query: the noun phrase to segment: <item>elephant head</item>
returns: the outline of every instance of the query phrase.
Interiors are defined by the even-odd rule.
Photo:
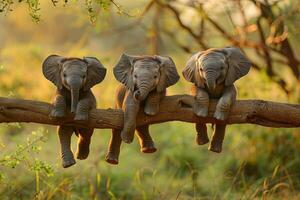
[[[54,84],[60,89],[65,88],[71,92],[71,112],[73,113],[76,111],[79,95],[80,90],[87,91],[96,84],[101,82],[104,78],[106,74],[106,70],[98,59],[93,57],[84,57],[83,59],[77,58],[66,58],[61,56],[55,55],[50,55],[43,63],[42,68],[44,76]]]
[[[240,49],[233,47],[228,47],[220,49],[214,49],[214,48],[199,52],[193,55],[188,61],[186,66],[183,71],[183,75],[185,79],[191,82],[196,84],[198,87],[203,88],[207,87],[210,90],[215,88],[216,84],[224,83],[226,87],[227,86],[231,85],[238,79],[245,75],[249,72],[251,66],[250,62],[241,51]]]
[[[122,83],[126,86],[128,90],[132,91],[136,100],[141,101],[146,98],[150,91],[157,90],[157,92],[162,92],[168,87],[174,84],[179,80],[179,76],[177,72],[176,67],[173,61],[170,57],[156,56],[132,56],[125,54],[123,54],[114,68],[114,75],[117,80]]]

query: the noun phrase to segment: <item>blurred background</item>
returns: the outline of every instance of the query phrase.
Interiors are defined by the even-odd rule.
[[[300,23],[300,2],[296,0],[218,0],[198,1],[180,0],[166,1],[162,0],[120,1],[99,0],[73,1],[40,1],[36,0],[18,1],[3,0],[0,5],[0,96],[51,102],[56,88],[42,76],[41,64],[48,55],[55,54],[75,57],[94,56],[101,60],[108,70],[105,80],[93,88],[99,108],[113,107],[114,91],[118,83],[113,77],[112,68],[123,52],[130,54],[154,54],[169,55],[174,59],[181,77],[180,81],[168,90],[168,95],[189,93],[191,85],[182,77],[181,72],[192,53],[212,47],[237,46],[244,51],[253,64],[251,72],[236,83],[239,99],[261,99],[281,102],[300,103]],[[207,150],[208,145],[196,146],[194,124],[179,122],[170,122],[150,126],[150,130],[159,150],[154,154],[141,154],[137,141],[130,145],[122,145],[119,165],[113,166],[106,163],[104,159],[110,135],[110,130],[96,130],[93,136],[89,158],[68,169],[62,169],[60,160],[58,141],[55,127],[38,124],[0,124],[0,199],[300,199],[300,129],[276,129],[252,125],[232,125],[228,127],[222,154],[213,153]],[[76,137],[73,135],[73,150],[76,146]]]

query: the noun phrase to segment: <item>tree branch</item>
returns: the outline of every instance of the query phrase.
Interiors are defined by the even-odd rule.
[[[162,3],[158,0],[155,2],[162,7],[164,7],[168,9],[175,15],[175,19],[176,19],[180,27],[187,31],[190,35],[191,36],[196,40],[203,49],[207,49],[208,48],[206,44],[202,41],[202,36],[196,33],[188,26],[184,24],[180,17],[180,12],[174,7],[170,4],[169,3],[167,4]]]
[[[212,117],[216,104],[216,100],[211,101],[209,109],[209,117],[202,118],[194,115],[192,109],[194,98],[189,95],[176,95],[166,97],[162,100],[159,113],[154,116],[148,116],[141,111],[138,115],[137,120],[137,126],[167,122],[168,121],[180,121],[194,123],[198,122],[213,123],[241,124],[246,123],[255,124],[270,127],[300,127],[300,105],[280,103],[260,100],[239,100],[232,107],[228,120],[225,122],[218,121]],[[30,122],[54,125],[75,125],[79,127],[91,127],[103,129],[106,128],[113,128],[120,129],[123,125],[123,111],[115,109],[95,109],[90,111],[90,119],[86,122],[74,121],[71,115],[61,119],[53,119],[49,118],[49,114],[52,108],[52,105],[47,103],[37,101],[17,99],[7,98],[0,97],[0,123],[19,122]]]

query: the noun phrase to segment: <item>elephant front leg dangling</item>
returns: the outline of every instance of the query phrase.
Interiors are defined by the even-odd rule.
[[[166,88],[174,84],[179,80],[179,76],[177,72],[176,67],[173,61],[170,57],[158,56],[132,56],[125,54],[123,54],[114,68],[114,76],[122,85],[117,89],[116,100],[116,104],[115,108],[124,110],[124,124],[121,130],[113,129],[108,151],[106,157],[106,161],[112,164],[118,164],[118,158],[120,151],[121,140],[126,143],[131,143],[134,138],[134,134],[136,130],[140,143],[142,153],[152,153],[156,151],[154,143],[149,132],[149,126],[142,126],[136,127],[136,120],[138,112],[142,109],[146,115],[156,115],[159,111],[159,105],[161,100],[166,94]]]
[[[225,125],[224,122],[228,117],[232,105],[236,99],[236,90],[234,86],[234,82],[249,72],[251,65],[249,61],[241,51],[240,49],[233,47],[227,47],[218,49],[214,48],[199,52],[193,55],[188,61],[182,73],[185,79],[190,82],[194,83],[192,91],[192,95],[195,96],[195,101],[193,111],[199,117],[207,117],[210,98],[219,99],[213,116],[218,120],[222,121],[222,124],[216,124],[209,149],[211,151],[218,153],[222,151],[222,145],[225,134],[226,123]],[[196,125],[197,135],[197,143],[201,145],[206,144],[208,141],[206,126],[207,125],[199,123]]]
[[[42,67],[44,76],[57,86],[57,92],[54,104],[50,116],[56,118],[64,118],[68,111],[75,115],[74,120],[81,121],[87,121],[89,117],[89,110],[96,108],[96,101],[95,97],[91,91],[91,87],[92,87],[103,80],[106,74],[106,70],[98,59],[93,57],[75,58],[67,58],[56,55],[50,55],[44,62]],[[77,152],[76,155],[77,159],[87,159],[89,152],[90,139],[93,133],[93,128],[82,128],[62,125],[58,129],[58,134],[61,148],[62,166],[65,168],[72,166],[76,163],[73,153],[70,146],[71,142],[71,138],[74,131],[77,131],[79,136]]]

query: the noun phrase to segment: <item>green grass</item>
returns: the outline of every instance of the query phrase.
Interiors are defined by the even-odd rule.
[[[300,173],[299,144],[295,140],[297,129],[272,129],[253,126],[235,125],[228,128],[223,151],[220,155],[207,151],[207,145],[197,146],[194,140],[195,134],[192,124],[174,122],[151,126],[151,131],[159,151],[154,154],[142,154],[136,141],[130,145],[123,145],[119,165],[113,166],[106,163],[104,158],[110,134],[108,130],[97,130],[93,137],[89,159],[82,161],[78,161],[76,165],[64,170],[60,165],[58,142],[54,128],[48,127],[42,129],[37,126],[10,126],[2,128],[16,133],[9,135],[1,135],[2,144],[12,141],[9,145],[1,148],[0,168],[1,180],[0,195],[2,199],[138,199],[287,199],[299,199]],[[20,156],[18,164],[13,164],[14,160],[6,160],[5,165],[1,161],[6,155],[16,155]],[[76,135],[73,136],[73,150],[76,144]],[[18,153],[21,144],[23,148],[29,145],[26,149]],[[38,141],[33,144],[26,142],[34,140]],[[33,130],[36,135],[30,135]],[[43,139],[39,139],[41,133]]]

